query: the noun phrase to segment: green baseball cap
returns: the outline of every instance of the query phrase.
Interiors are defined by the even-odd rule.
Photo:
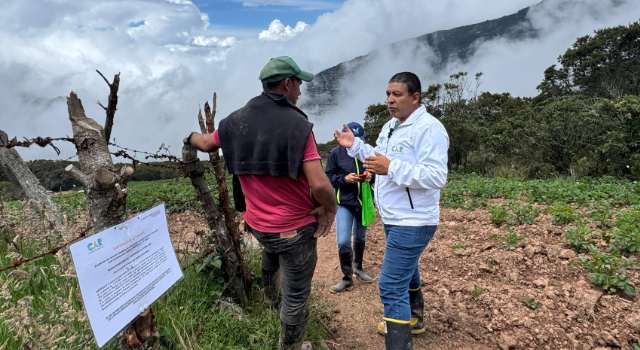
[[[271,58],[262,69],[259,76],[259,79],[264,82],[277,81],[285,79],[289,77],[294,76],[304,81],[308,82],[312,80],[314,76],[313,74],[305,71],[302,71],[292,58],[288,56],[281,56],[279,57]]]

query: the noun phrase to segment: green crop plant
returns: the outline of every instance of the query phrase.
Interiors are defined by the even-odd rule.
[[[509,221],[509,213],[506,207],[505,206],[497,205],[499,206],[494,206],[489,208],[489,211],[491,222],[496,225],[499,226]]]
[[[607,202],[601,202],[594,205],[590,212],[591,219],[597,224],[599,228],[604,229],[610,228],[612,224],[611,222],[612,214],[612,209],[611,205]]]
[[[513,249],[519,245],[520,243],[524,238],[516,232],[511,229],[509,229],[505,235],[499,238],[507,249]]]
[[[534,206],[530,204],[526,204],[522,206],[514,206],[513,210],[516,219],[519,224],[525,224],[529,225],[533,224],[540,213],[540,209],[539,209]]]
[[[525,306],[532,310],[537,310],[541,305],[540,303],[533,298],[531,297],[526,297],[521,300],[521,301]]]
[[[628,254],[635,254],[640,253],[640,209],[634,209],[630,210],[622,211],[618,213],[616,222],[610,236],[613,246]]]
[[[471,290],[471,294],[474,299],[476,299],[480,297],[483,294],[489,291],[488,290],[488,289],[480,287],[481,286],[474,285],[473,289]]]
[[[579,222],[577,226],[568,228],[565,232],[564,235],[565,240],[576,252],[581,253],[587,252],[592,247],[592,243],[590,242],[591,232],[585,222]]]
[[[631,297],[635,296],[636,292],[634,287],[630,282],[627,271],[630,269],[637,269],[638,265],[636,261],[622,256],[619,251],[603,252],[595,248],[591,248],[589,252],[591,257],[581,259],[581,264],[583,268],[588,271],[588,275],[590,280],[605,291],[609,293],[616,293],[621,292],[627,296]]]
[[[576,212],[569,204],[558,202],[556,202],[547,208],[547,212],[552,216],[552,220],[553,224],[558,225],[565,225],[574,222],[578,217]]]
[[[463,249],[465,248],[465,244],[461,242],[456,242],[452,244],[451,247],[452,248],[456,250]]]

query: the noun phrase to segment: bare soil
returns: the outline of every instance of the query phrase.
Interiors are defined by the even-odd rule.
[[[503,237],[509,228],[493,226],[486,210],[465,211],[461,209],[442,209],[439,230],[421,257],[420,266],[425,297],[425,314],[428,330],[426,334],[414,337],[414,349],[453,349],[457,350],[512,349],[634,349],[632,344],[640,344],[640,298],[628,299],[619,295],[607,294],[589,282],[586,273],[577,263],[581,256],[577,255],[564,244],[562,235],[565,228],[552,224],[549,216],[541,214],[533,225],[512,226],[513,231],[525,238],[514,247],[508,247],[496,237]],[[384,338],[376,333],[376,325],[382,318],[382,305],[379,298],[377,283],[363,284],[356,280],[353,290],[334,295],[328,290],[341,278],[334,232],[318,241],[318,262],[314,277],[314,295],[328,301],[335,310],[329,327],[333,334],[326,342],[331,349],[384,349]],[[194,211],[168,215],[169,227],[176,250],[183,255],[200,251],[207,228],[204,218]],[[385,241],[381,223],[377,222],[369,231],[365,259],[365,269],[377,276],[384,254]],[[640,290],[640,271],[634,270],[629,272],[631,283]],[[85,219],[77,221],[77,227],[84,227]],[[22,222],[23,226],[36,226]],[[27,234],[17,229],[18,234]]]
[[[586,272],[576,264],[580,257],[562,243],[563,228],[552,224],[549,216],[541,215],[533,225],[516,226],[512,229],[525,239],[511,249],[495,237],[503,237],[508,228],[493,226],[485,210],[467,211],[456,209],[443,209],[438,232],[423,254],[419,265],[425,294],[425,311],[428,333],[413,337],[415,349],[633,349],[633,344],[640,341],[640,301],[626,299],[618,295],[605,294],[588,281]],[[318,241],[319,260],[314,277],[314,293],[335,303],[335,316],[330,326],[335,338],[327,343],[334,349],[384,349],[384,338],[376,333],[376,324],[382,319],[382,305],[379,298],[377,283],[367,284],[357,283],[351,291],[333,295],[328,289],[341,278],[334,233]],[[383,258],[385,239],[379,221],[369,232],[364,268],[377,276]],[[630,271],[631,282],[640,288],[640,272]]]

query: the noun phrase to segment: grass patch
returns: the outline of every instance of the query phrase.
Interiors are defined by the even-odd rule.
[[[162,349],[211,349],[212,344],[221,349],[272,349],[277,347],[280,324],[278,312],[265,304],[257,280],[252,290],[250,305],[242,309],[223,298],[223,282],[215,277],[216,258],[212,258],[202,264],[197,264],[200,268],[190,268],[184,271],[184,278],[180,281],[153,305],[157,328],[160,335],[159,344]],[[19,271],[0,273],[0,349],[22,349],[29,344],[37,344],[50,349],[97,349],[96,345],[85,315],[76,279],[62,276],[63,272],[56,258],[48,257],[24,266]],[[328,337],[327,323],[331,316],[332,308],[321,300],[312,298],[310,302],[310,318],[308,323],[306,339],[316,343]],[[248,250],[245,256],[254,274],[258,275],[260,263],[258,252]],[[7,245],[0,244],[0,264],[11,261]],[[117,336],[107,344],[104,349],[117,350]],[[29,255],[36,252],[39,247],[26,245],[25,249]]]

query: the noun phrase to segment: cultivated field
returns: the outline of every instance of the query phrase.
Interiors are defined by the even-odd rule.
[[[509,179],[491,179],[470,175],[453,175],[442,197],[442,224],[421,261],[429,333],[415,338],[415,349],[461,348],[465,349],[528,348],[552,349],[609,348],[638,349],[640,345],[640,305],[635,288],[640,288],[640,273],[637,259],[640,252],[640,183],[609,178],[579,180],[568,179],[524,181]],[[191,185],[185,180],[130,183],[129,209],[132,214],[162,201],[167,204],[171,235],[184,267],[185,277],[154,306],[160,338],[157,348],[228,349],[271,349],[276,345],[279,326],[276,312],[265,305],[260,288],[255,285],[252,306],[243,311],[224,297],[219,260],[215,255],[195,262],[193,257],[208,243],[207,228]],[[96,348],[84,313],[73,269],[66,254],[57,254],[0,274],[0,349],[82,349]],[[383,338],[375,334],[375,324],[383,315],[376,285],[358,285],[352,291],[338,295],[328,294],[328,288],[340,278],[334,235],[319,240],[319,260],[314,281],[312,316],[307,337],[319,346],[340,349],[383,349]],[[35,255],[50,248],[38,216],[31,213],[23,202],[3,202],[0,223],[0,269],[21,258]],[[66,192],[55,197],[75,227],[67,239],[78,234],[86,225],[84,193]],[[366,263],[376,274],[382,259],[385,239],[378,222],[370,231]],[[247,257],[259,283],[259,253],[248,243]],[[107,348],[117,348],[114,341]]]

